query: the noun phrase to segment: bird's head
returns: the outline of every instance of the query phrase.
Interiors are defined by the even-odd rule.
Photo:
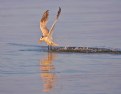
[[[44,36],[41,36],[38,42],[39,43],[41,43],[43,40]]]

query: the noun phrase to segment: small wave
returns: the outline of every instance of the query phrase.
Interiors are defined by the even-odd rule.
[[[18,51],[32,51],[43,52],[47,52],[47,50],[45,49],[40,49],[42,48],[38,49],[22,49]]]
[[[25,44],[13,43],[9,43],[7,44],[16,46],[29,47],[39,47],[41,46],[35,45]]]

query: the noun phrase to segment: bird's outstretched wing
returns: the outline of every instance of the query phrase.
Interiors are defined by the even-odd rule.
[[[57,13],[56,17],[53,24],[52,25],[49,31],[49,32],[48,36],[52,37],[51,36],[54,30],[55,25],[59,17],[61,12],[61,8],[59,6],[59,9]]]
[[[43,36],[47,36],[49,32],[47,31],[49,31],[46,25],[47,25],[49,13],[49,10],[45,11],[40,21],[40,28],[42,32]]]

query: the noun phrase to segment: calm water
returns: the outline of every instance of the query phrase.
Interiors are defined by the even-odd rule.
[[[62,46],[81,46],[96,47],[117,48],[121,49],[121,0],[77,0],[73,1],[67,0],[9,0],[0,0],[0,94],[47,94],[45,93],[54,94],[121,94],[121,55],[105,54],[94,54],[60,53],[49,53],[42,50],[41,45],[45,45],[45,43],[39,44],[37,43],[41,33],[39,29],[39,21],[41,17],[43,12],[48,9],[50,10],[50,14],[48,26],[50,28],[59,6],[62,8],[62,13],[56,26],[54,34],[54,38],[56,42]]]

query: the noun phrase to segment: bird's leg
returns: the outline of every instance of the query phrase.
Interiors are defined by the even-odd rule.
[[[50,49],[49,44],[48,46],[48,52]]]
[[[50,46],[50,50],[52,50],[52,46]]]
[[[48,51],[51,51],[52,50],[52,46],[49,46],[48,44]]]
[[[48,51],[51,51],[52,50],[52,46],[49,46],[48,44]]]

